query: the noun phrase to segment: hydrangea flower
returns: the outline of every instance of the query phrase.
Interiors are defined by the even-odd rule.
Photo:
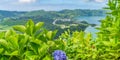
[[[53,53],[54,60],[67,60],[67,57],[65,52],[61,50],[55,50]]]

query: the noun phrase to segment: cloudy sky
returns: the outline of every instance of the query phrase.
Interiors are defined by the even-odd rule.
[[[104,8],[105,4],[106,6],[107,0],[0,0],[0,10],[4,10],[19,11],[24,11],[39,10],[43,9],[46,10],[55,10],[70,9],[102,9],[103,6]]]

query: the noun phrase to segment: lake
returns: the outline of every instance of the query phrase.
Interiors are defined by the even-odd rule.
[[[91,24],[97,24],[95,25],[100,26],[100,24],[99,20],[104,19],[106,17],[104,16],[86,16],[88,17],[84,16],[80,16],[82,17],[78,17],[77,20],[80,21],[86,21]],[[96,30],[95,27],[88,26],[90,27],[87,27],[85,31],[86,33],[90,32],[93,36],[94,39],[97,35],[96,34],[96,32],[98,32],[97,28]]]

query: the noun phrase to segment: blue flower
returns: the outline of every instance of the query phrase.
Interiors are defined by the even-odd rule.
[[[67,60],[67,58],[66,53],[61,50],[55,50],[53,53],[54,60]]]

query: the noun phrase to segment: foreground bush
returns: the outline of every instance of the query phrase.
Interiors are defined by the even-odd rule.
[[[43,23],[41,22],[40,22],[36,24],[31,20],[28,21],[25,26],[22,25],[14,26],[12,30],[9,30],[5,32],[0,32],[0,60],[51,60],[55,59],[56,52],[57,54],[57,58],[62,56],[63,55],[65,56],[65,60],[67,59],[68,60],[120,60],[120,23],[120,1],[118,0],[109,0],[108,5],[110,7],[106,8],[109,9],[111,11],[105,19],[101,21],[101,26],[97,29],[99,29],[98,36],[96,39],[97,40],[92,40],[92,36],[90,33],[86,33],[81,31],[76,31],[71,34],[69,30],[64,32],[59,38],[55,39],[54,38],[54,37],[57,32],[58,31],[47,31],[47,30],[42,28]],[[55,55],[54,54],[55,52]]]
[[[52,36],[57,32],[48,31],[44,31],[39,28],[44,24],[40,22],[35,25],[34,24],[32,20],[29,20],[26,24],[26,26],[21,26],[23,25],[17,26],[12,27],[16,30],[9,30],[6,32],[1,32],[0,41],[0,60],[25,60],[23,59],[28,60],[37,60],[35,59],[39,60],[43,59],[47,60],[45,59],[49,60],[47,59],[51,60],[51,55],[49,53],[51,52],[48,52],[50,42],[51,43],[53,42],[49,40],[53,39],[52,38]],[[48,40],[50,41],[47,41]]]
[[[1,32],[0,35],[0,60],[54,60],[52,59],[56,56],[52,56],[52,53],[56,50],[61,50],[65,51],[66,54],[64,56],[66,55],[69,56],[63,59],[70,59],[74,60],[83,59],[90,59],[95,58],[91,56],[95,55],[95,51],[93,50],[96,50],[94,44],[93,46],[94,41],[91,41],[91,34],[87,34],[86,37],[84,32],[77,32],[79,31],[73,32],[71,35],[69,30],[62,34],[59,38],[55,40],[54,37],[57,31],[48,31],[42,28],[41,28],[43,24],[44,23],[40,22],[36,24],[31,20],[29,20],[26,24],[25,26],[21,25],[14,26],[12,30],[9,30],[5,32]]]

